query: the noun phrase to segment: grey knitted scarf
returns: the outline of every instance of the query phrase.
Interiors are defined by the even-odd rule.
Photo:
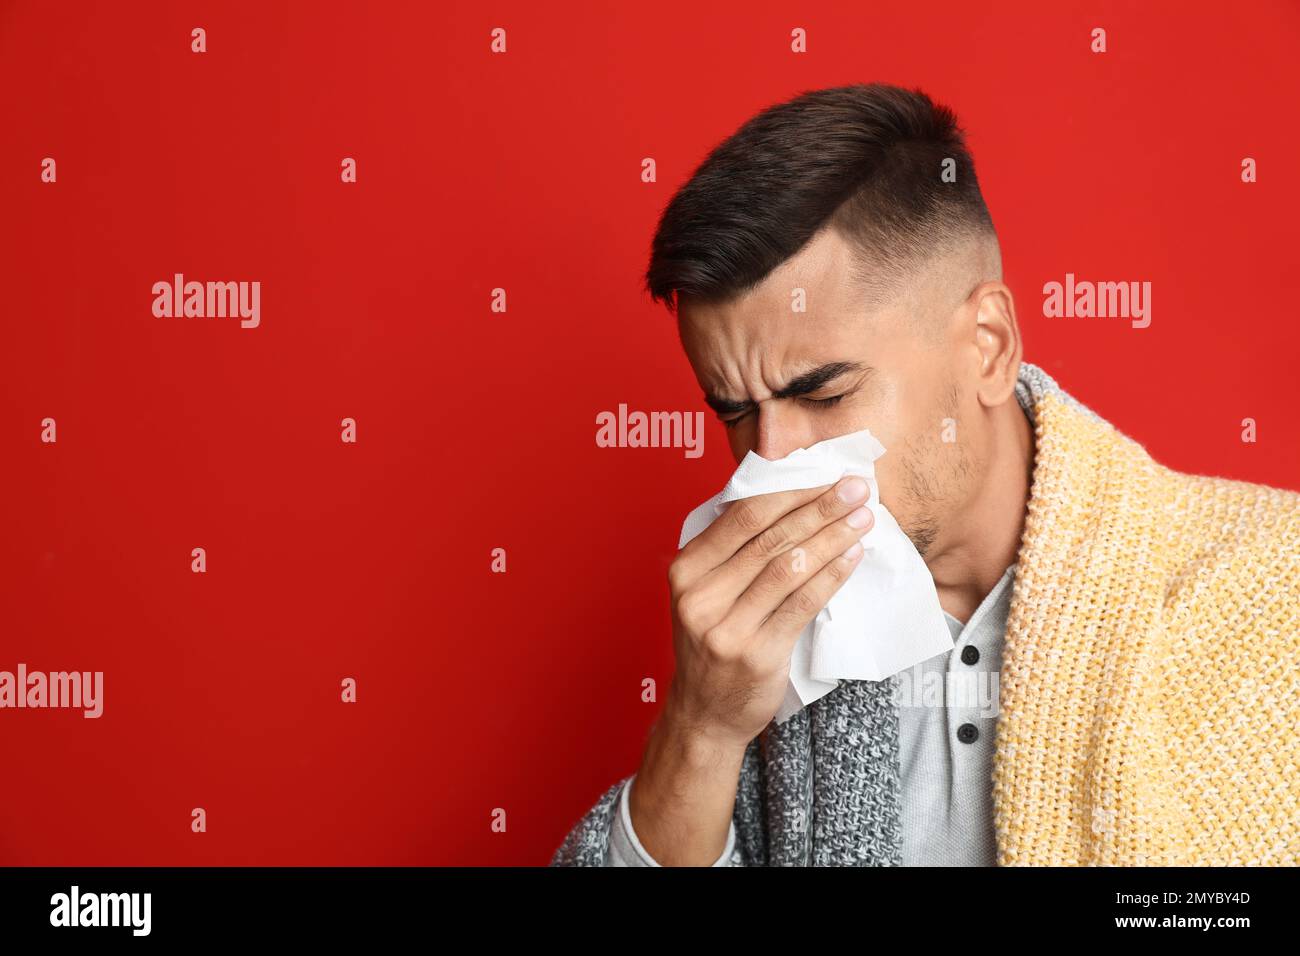
[[[772,723],[749,744],[743,757],[733,817],[737,838],[730,864],[746,866],[901,866],[899,723],[895,676],[882,681],[841,681],[838,687],[779,725]],[[552,857],[551,866],[603,866],[607,852],[610,827],[618,824],[618,798],[630,775],[612,785],[575,825]],[[1033,423],[1036,404],[1047,391],[1061,391],[1055,381],[1038,367],[1022,362],[1015,395]]]

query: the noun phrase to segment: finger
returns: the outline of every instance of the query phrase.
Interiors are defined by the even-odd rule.
[[[814,488],[760,495],[730,502],[722,513],[702,532],[686,544],[676,559],[686,580],[693,580],[705,576],[726,562],[751,539],[760,534],[783,516],[823,495],[827,485]]]
[[[736,597],[776,558],[809,541],[836,521],[861,510],[869,498],[870,486],[861,476],[849,476],[842,479],[813,501],[791,512],[743,545],[724,566],[727,576],[737,571],[736,580],[743,581],[734,593]],[[866,511],[855,527],[869,527],[873,517]]]
[[[759,656],[773,655],[772,660],[787,661],[801,633],[849,578],[862,559],[864,549],[860,542],[855,542],[846,551],[832,559],[802,586],[789,595],[759,628],[754,638],[755,653]]]
[[[782,605],[827,567],[843,557],[846,551],[856,545],[874,524],[874,516],[867,508],[861,507],[832,523],[807,540],[772,558],[735,601],[727,617],[729,630],[733,628],[736,633],[751,634],[758,632],[768,617],[774,615]],[[824,602],[812,610],[811,618],[824,606]]]
[[[709,594],[715,606],[730,608],[761,574],[767,573],[777,579],[773,583],[786,586],[768,604],[754,623],[755,628],[799,582],[780,577],[783,570],[800,571],[791,565],[803,552],[795,555],[784,565],[772,565],[835,522],[860,509],[869,496],[870,486],[860,477],[850,475],[809,503],[789,513],[748,541],[724,564],[710,573],[698,586]],[[849,545],[853,538],[846,538],[832,554],[825,554],[826,561]],[[818,565],[806,569],[809,576],[818,569]],[[865,520],[871,520],[868,512]]]
[[[744,556],[740,562],[726,570],[743,572],[731,582],[731,595],[739,594],[772,557],[806,539],[830,522],[848,513],[869,498],[869,484],[859,476],[848,476],[830,486],[758,496],[734,501],[716,521],[686,546],[699,545],[692,551],[683,550],[681,560],[689,580],[704,576],[727,564],[743,550]]]

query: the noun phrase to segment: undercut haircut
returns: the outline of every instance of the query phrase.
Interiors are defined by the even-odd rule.
[[[973,161],[954,113],[920,91],[880,84],[858,84],[807,92],[758,113],[712,151],[666,206],[654,236],[645,287],[652,299],[675,313],[682,294],[709,304],[722,304],[748,292],[828,225],[840,233],[854,250],[855,275],[869,301],[885,302],[902,292],[926,262],[977,237],[997,238],[980,190]]]

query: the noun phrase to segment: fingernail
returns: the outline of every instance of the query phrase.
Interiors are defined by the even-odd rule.
[[[856,510],[849,515],[846,520],[850,527],[856,529],[861,529],[866,527],[872,522],[873,517],[869,509],[864,507]]]
[[[837,488],[837,493],[840,499],[846,503],[858,502],[866,498],[869,492],[869,487],[866,481],[860,477],[851,476],[841,481]]]
[[[850,560],[855,559],[863,553],[863,545],[859,542],[854,542],[843,554],[842,556]]]

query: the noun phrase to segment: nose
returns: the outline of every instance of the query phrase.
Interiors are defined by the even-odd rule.
[[[807,414],[801,412],[792,402],[776,399],[768,399],[758,403],[756,426],[756,444],[753,452],[766,459],[773,460],[785,457],[794,451],[815,443],[821,439],[814,430]]]

